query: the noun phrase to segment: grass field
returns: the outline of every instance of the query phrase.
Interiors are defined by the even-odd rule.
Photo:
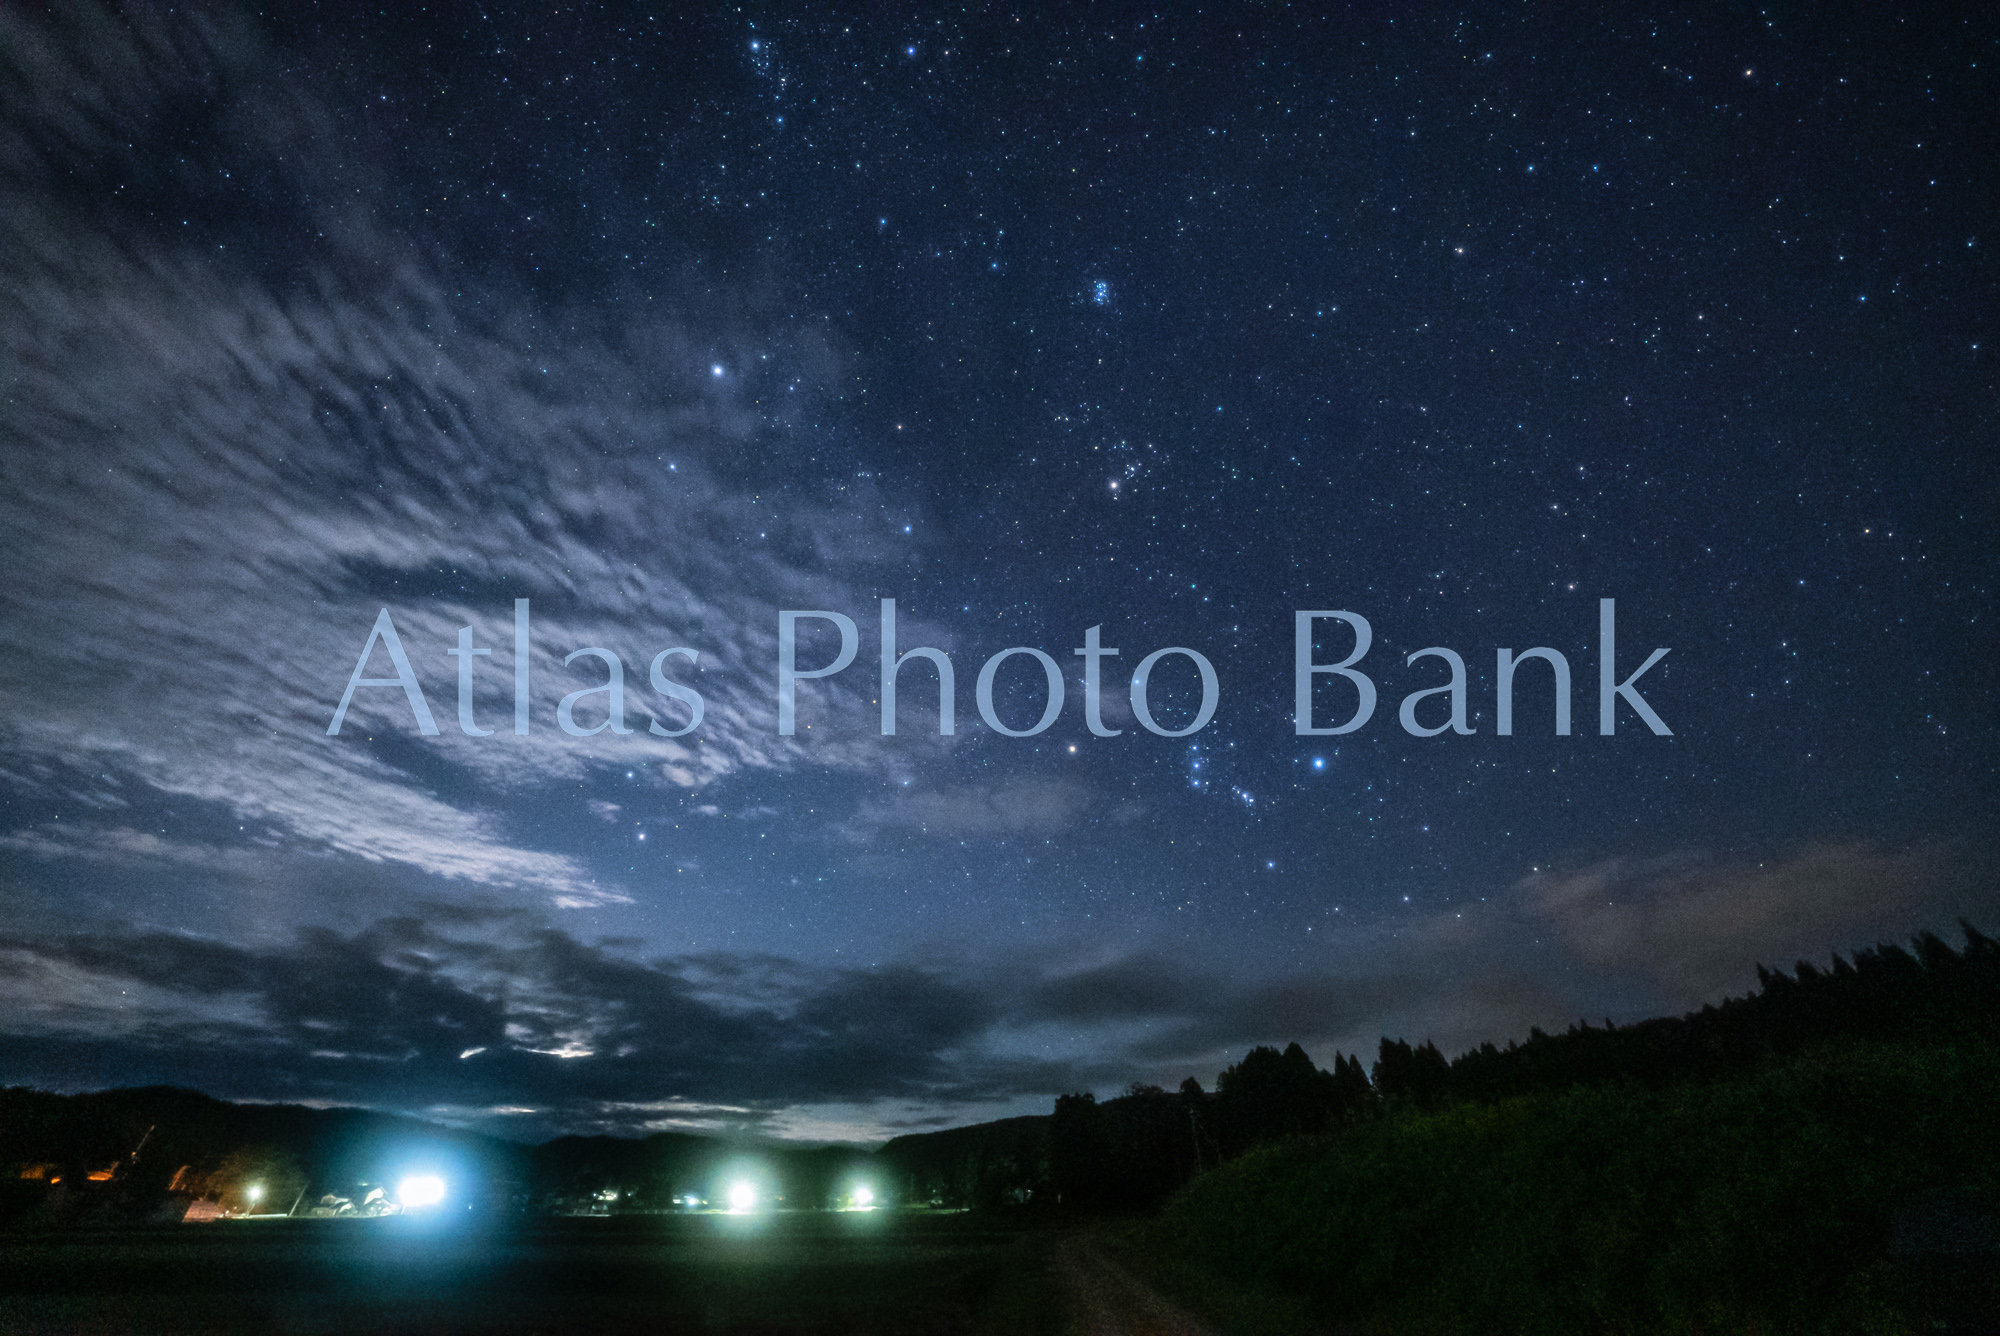
[[[9,1333],[542,1333],[799,1333],[1060,1332],[1076,1328],[1056,1260],[1063,1235],[1029,1221],[999,1221],[967,1214],[895,1213],[670,1216],[549,1221],[505,1231],[404,1220],[258,1220],[144,1230],[6,1236],[0,1249],[0,1330]]]

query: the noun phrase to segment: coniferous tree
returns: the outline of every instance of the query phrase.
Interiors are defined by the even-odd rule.
[[[1109,1195],[1108,1158],[1110,1147],[1103,1110],[1091,1092],[1058,1096],[1049,1130],[1051,1181],[1061,1204],[1072,1208],[1095,1209],[1105,1205]]]

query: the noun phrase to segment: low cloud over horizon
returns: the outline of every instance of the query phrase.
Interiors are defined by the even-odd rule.
[[[1372,1061],[1376,1037],[1438,1041],[1447,1054],[1607,1016],[1621,1023],[1695,1008],[1754,988],[1756,964],[1784,967],[1878,944],[1865,925],[1901,915],[1915,898],[1940,934],[1967,890],[1922,857],[1886,858],[1867,850],[1814,848],[1765,866],[1590,867],[1564,877],[1538,875],[1468,914],[1372,924],[1348,949],[1280,978],[1248,978],[1155,948],[1082,961],[826,967],[765,955],[645,956],[634,941],[583,942],[521,910],[426,904],[347,934],[319,927],[254,947],[158,929],[0,937],[1,1064],[14,1080],[72,1093],[111,1085],[176,1084],[233,1099],[362,1105],[522,1136],[677,1129],[868,1140],[903,1130],[1046,1110],[1057,1093],[1214,1076],[1255,1044],[1300,1041],[1326,1066],[1337,1047]],[[1656,952],[1640,927],[1683,915],[1703,917]],[[1416,961],[1460,981],[1443,994],[1413,976]],[[1785,909],[1784,949],[1772,955],[1771,909]],[[1900,888],[1903,898],[1856,897],[1858,883]],[[1635,896],[1633,905],[1595,899],[1609,890]],[[1572,983],[1547,985],[1552,962]],[[1551,954],[1535,934],[1554,928]]]

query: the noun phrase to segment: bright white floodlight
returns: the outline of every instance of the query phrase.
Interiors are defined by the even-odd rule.
[[[864,1185],[856,1188],[852,1194],[852,1201],[857,1208],[865,1210],[871,1208],[875,1199],[872,1189]]]
[[[440,1177],[433,1175],[416,1175],[404,1179],[398,1186],[398,1198],[406,1210],[432,1206],[442,1201],[446,1194],[446,1185]]]
[[[732,1212],[749,1212],[756,1208],[758,1196],[755,1186],[747,1181],[738,1181],[730,1185],[727,1195],[729,1207]]]
[[[263,1195],[263,1189],[262,1185],[251,1185],[247,1191],[247,1197],[249,1202],[254,1205],[260,1201]]]

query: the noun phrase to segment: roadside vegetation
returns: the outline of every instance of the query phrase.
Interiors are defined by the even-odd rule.
[[[1653,1089],[1626,1083],[1424,1109],[1405,1106],[1332,1134],[1265,1146],[1196,1181],[1141,1236],[1157,1274],[1181,1276],[1183,1293],[1239,1331],[1300,1310],[1368,1332],[1724,1332],[1973,1330],[2000,1311],[1992,1207],[2000,1197],[2000,1056],[1991,1045],[1902,1046],[1870,1043],[1817,1050],[1765,1070]]]

